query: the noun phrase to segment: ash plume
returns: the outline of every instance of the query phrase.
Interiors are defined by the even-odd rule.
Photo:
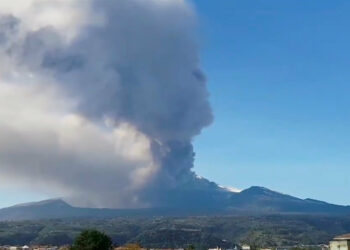
[[[62,196],[77,205],[100,207],[135,207],[166,206],[180,202],[184,192],[218,187],[214,184],[197,178],[192,171],[194,156],[192,139],[213,121],[205,78],[199,67],[198,51],[195,34],[196,18],[191,6],[184,0],[68,0],[64,1],[28,0],[24,6],[21,0],[0,2],[0,172],[3,185],[14,183],[53,195]]]

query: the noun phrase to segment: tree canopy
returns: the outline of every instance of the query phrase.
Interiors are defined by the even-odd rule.
[[[71,249],[74,250],[108,250],[112,249],[112,242],[111,238],[104,233],[100,232],[96,230],[85,230],[76,238],[73,244]]]

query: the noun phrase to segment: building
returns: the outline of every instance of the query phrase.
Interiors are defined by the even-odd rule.
[[[242,250],[250,250],[250,245],[245,244],[244,243],[241,247]]]
[[[350,250],[350,234],[345,234],[343,235],[337,236],[331,241],[330,242],[330,250]]]

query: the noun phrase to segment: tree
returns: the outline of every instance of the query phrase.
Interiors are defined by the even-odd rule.
[[[189,246],[185,249],[188,250],[195,250],[195,246],[192,244],[188,245]]]
[[[71,249],[74,250],[108,250],[112,249],[112,241],[110,237],[103,233],[96,230],[85,230],[76,238],[74,243],[73,244]]]

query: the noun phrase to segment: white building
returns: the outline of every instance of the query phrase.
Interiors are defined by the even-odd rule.
[[[244,244],[241,246],[242,250],[250,250],[250,245]]]
[[[350,250],[350,234],[344,234],[346,235],[341,235],[336,237],[331,241],[330,242],[330,250]]]

